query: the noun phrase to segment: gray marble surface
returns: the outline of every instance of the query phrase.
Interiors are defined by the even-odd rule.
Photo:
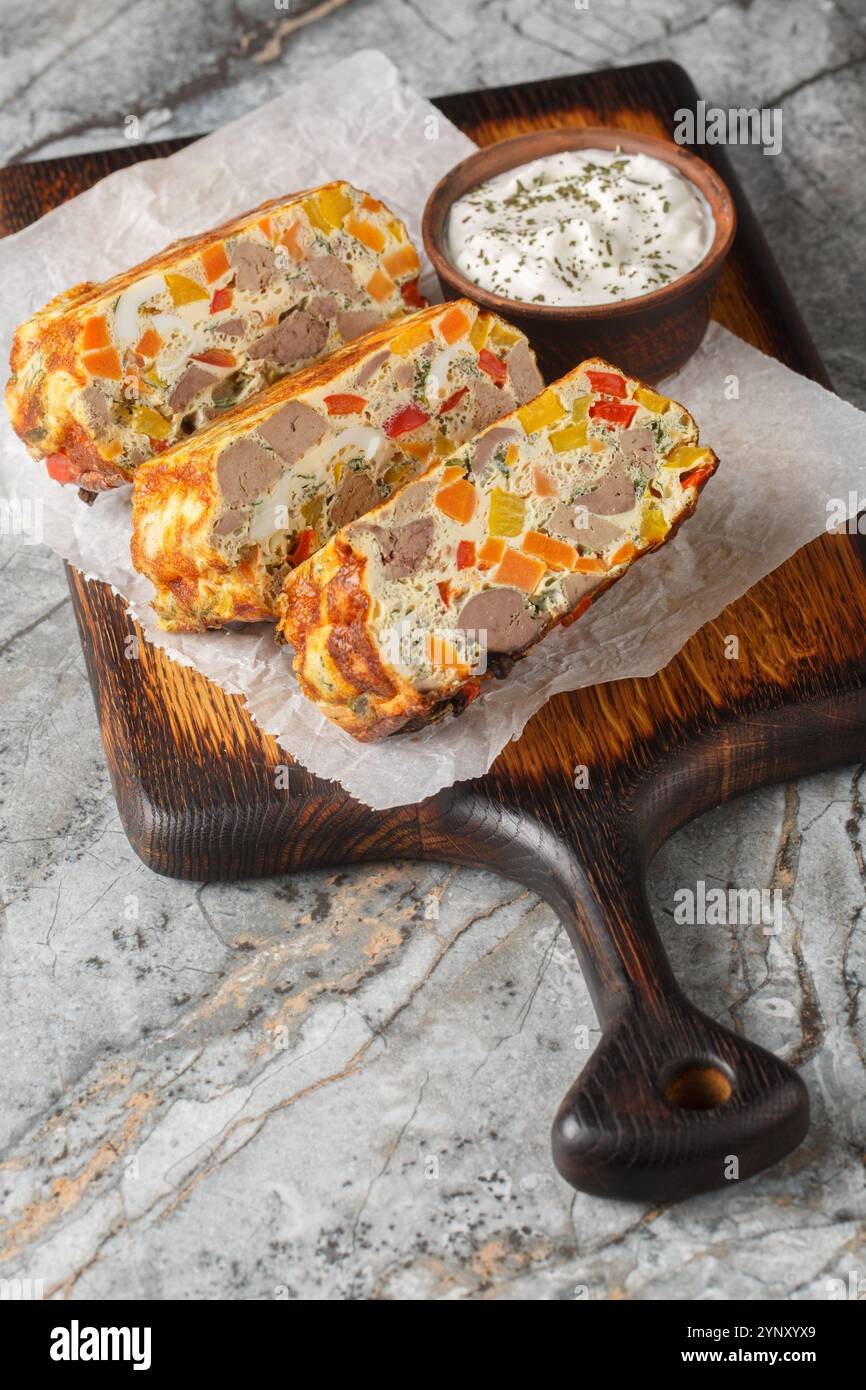
[[[765,791],[702,818],[663,847],[650,876],[654,913],[685,987],[704,1010],[796,1062],[811,1092],[814,1123],[802,1148],[762,1179],[706,1198],[654,1207],[604,1203],[573,1193],[552,1170],[547,1135],[553,1109],[583,1063],[599,1032],[580,974],[554,914],[530,894],[491,874],[423,864],[360,868],[229,886],[183,884],[156,878],[135,859],[118,821],[61,566],[51,553],[0,539],[2,742],[2,928],[0,932],[0,1278],[33,1277],[54,1297],[530,1299],[824,1299],[853,1271],[864,1279],[866,1034],[859,994],[866,974],[862,920],[866,876],[863,768],[849,768]],[[577,6],[570,2],[353,0],[307,28],[291,30],[294,12],[249,0],[23,5],[0,0],[0,159],[34,158],[120,142],[125,117],[137,114],[148,137],[206,130],[277,94],[297,75],[362,46],[379,45],[426,94],[661,57],[680,60],[711,104],[783,106],[785,147],[777,159],[736,148],[735,163],[841,394],[864,406],[864,131],[866,16],[862,0],[657,0]],[[782,929],[677,926],[674,894],[701,879],[711,886],[777,888],[782,896]]]

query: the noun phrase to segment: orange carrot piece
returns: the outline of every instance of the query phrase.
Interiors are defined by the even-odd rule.
[[[118,380],[122,378],[122,371],[120,358],[115,348],[107,347],[99,350],[86,353],[83,360],[87,371],[93,376]]]
[[[106,318],[100,315],[89,318],[85,323],[82,341],[82,351],[86,352],[96,349],[110,346],[110,340]]]
[[[498,583],[519,589],[529,593],[534,591],[544,574],[547,568],[544,562],[509,547],[505,551],[503,558],[492,578]]]
[[[485,569],[499,563],[502,559],[505,549],[505,540],[497,537],[488,537],[478,551],[478,561]]]
[[[374,213],[381,211],[383,206],[381,202],[368,194],[365,194],[362,200],[361,206],[363,210]]]
[[[436,494],[435,503],[440,510],[451,519],[461,524],[467,524],[474,514],[477,502],[476,488],[468,480],[460,479],[443,488]]]
[[[422,462],[425,462],[431,455],[433,446],[429,442],[417,441],[406,441],[400,445],[403,452],[407,453]]]
[[[438,327],[446,342],[450,345],[466,333],[470,327],[470,319],[458,305],[454,305],[443,317],[439,322]]]
[[[256,225],[263,233],[268,240],[273,240],[273,225],[270,215],[266,215],[257,221]]]
[[[381,303],[392,295],[396,291],[396,286],[393,280],[381,270],[377,269],[371,277],[366,286],[367,291],[376,302]]]
[[[347,393],[335,393],[324,397],[324,401],[331,416],[341,416],[351,414],[360,414],[366,406],[366,398],[359,395]]]
[[[437,634],[427,633],[425,644],[427,657],[433,666],[449,668],[465,668],[466,663],[462,660],[454,645],[447,639]]]
[[[347,218],[344,225],[347,232],[375,252],[380,252],[386,244],[386,237],[383,230],[367,220],[359,218],[353,211]]]
[[[624,543],[614,554],[611,558],[610,565],[615,566],[626,562],[632,559],[639,554],[638,550],[630,541]]]
[[[420,268],[418,257],[414,246],[408,242],[383,257],[383,264],[386,271],[395,278],[406,274],[417,275]]]
[[[220,242],[208,248],[201,253],[201,259],[204,271],[205,282],[211,283],[227,272],[231,267],[224,243]]]
[[[453,482],[456,478],[463,477],[464,469],[459,465],[451,465],[443,469],[441,478],[440,487],[444,487]]]
[[[281,243],[285,246],[292,258],[299,262],[303,259],[304,253],[301,238],[303,226],[299,219],[284,230],[280,238]]]
[[[150,359],[155,357],[161,348],[163,340],[159,334],[153,327],[149,327],[139,340],[134,350],[141,358]]]
[[[544,561],[547,567],[554,570],[571,570],[577,557],[577,552],[574,546],[536,531],[531,530],[526,534],[522,546],[523,551]]]
[[[540,466],[536,466],[533,471],[533,479],[535,492],[538,497],[549,497],[557,495],[557,490],[549,476]]]
[[[575,561],[572,567],[574,572],[587,574],[600,573],[604,572],[608,567],[604,560],[596,556],[580,556]]]

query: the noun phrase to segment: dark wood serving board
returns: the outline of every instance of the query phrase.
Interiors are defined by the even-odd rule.
[[[539,892],[559,913],[579,954],[604,1030],[603,1039],[560,1107],[553,1129],[554,1159],[575,1187],[605,1195],[665,1200],[726,1183],[736,1159],[740,1179],[757,1172],[795,1147],[808,1126],[808,1096],[799,1076],[785,1064],[704,1016],[685,999],[674,980],[646,903],[646,867],[665,837],[698,813],[756,787],[862,757],[866,748],[866,548],[858,536],[825,536],[803,550],[698,633],[657,677],[608,684],[556,697],[531,720],[521,738],[503,751],[486,777],[456,786],[421,804],[378,813],[361,806],[340,789],[292,766],[287,790],[276,790],[274,771],[288,756],[252,724],[241,703],[141,640],[139,661],[124,660],[124,640],[133,629],[120,599],[69,569],[69,581],[118,805],[129,839],[146,864],[163,874],[199,880],[260,875],[370,859],[423,858],[489,866]],[[674,112],[698,99],[688,77],[672,63],[653,64],[443,98],[436,105],[481,145],[536,127],[609,123],[671,136]],[[714,316],[735,333],[804,374],[827,380],[794,304],[721,149],[700,149],[726,179],[736,200],[740,228],[718,292]],[[10,167],[0,173],[3,232],[14,231],[118,167],[180,148],[180,141]],[[723,659],[725,634],[739,635],[741,660]],[[590,768],[590,789],[573,788],[575,766]]]

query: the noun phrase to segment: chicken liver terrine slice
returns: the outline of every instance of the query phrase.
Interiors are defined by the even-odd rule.
[[[338,530],[389,496],[394,489],[422,472],[434,457],[447,455],[481,429],[536,394],[543,384],[525,337],[506,323],[463,300],[432,308],[376,330],[322,362],[280,382],[223,421],[137,469],[133,501],[133,562],[157,586],[154,607],[164,627],[186,631],[274,617],[273,598],[288,568],[303,561]]]
[[[102,284],[82,284],[51,302],[15,332],[6,402],[13,425],[34,458],[45,459],[51,477],[94,493],[130,480],[138,463],[185,437],[278,378],[320,358],[374,326],[425,304],[417,289],[418,257],[402,222],[380,201],[342,181],[273,201],[210,232],[179,241],[141,265]]]
[[[591,359],[443,460],[364,517],[342,528],[318,553],[287,576],[277,602],[279,635],[296,649],[295,667],[303,690],[328,717],[359,740],[374,740],[428,723],[452,709],[458,712],[476,697],[486,676],[506,674],[516,659],[557,624],[573,621],[639,557],[666,542],[695,507],[700,491],[717,466],[715,453],[700,445],[697,424],[683,407],[600,359]]]

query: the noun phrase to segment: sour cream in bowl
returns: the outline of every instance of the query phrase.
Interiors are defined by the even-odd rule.
[[[627,154],[621,150],[578,149],[547,155],[499,174],[467,191],[452,204],[446,227],[446,249],[452,264],[479,288],[525,303],[565,306],[614,303],[646,294],[665,286],[697,266],[711,248],[715,227],[712,211],[702,192],[670,164],[645,153]]]
[[[446,297],[466,296],[507,318],[529,335],[547,377],[562,375],[585,356],[600,355],[645,380],[655,381],[682,365],[697,347],[708,324],[712,296],[735,232],[734,201],[713,167],[673,142],[610,127],[538,131],[483,148],[450,171],[431,193],[423,218],[424,243]]]

